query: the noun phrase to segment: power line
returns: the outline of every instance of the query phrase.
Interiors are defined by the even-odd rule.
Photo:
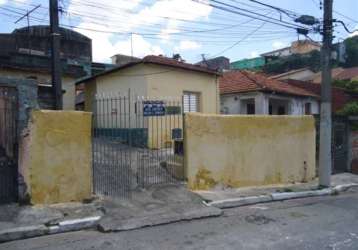
[[[285,24],[283,23],[279,20],[273,19],[276,21],[268,20],[267,17],[263,18],[255,16],[241,12],[237,11],[227,8],[217,5],[205,2],[203,2],[199,0],[192,0],[192,1],[206,5],[219,9],[223,11],[233,13],[244,16],[267,22],[273,24],[279,25],[284,27],[293,29],[302,28],[308,30],[307,28],[293,24]]]
[[[266,22],[263,22],[261,26],[259,26],[259,27],[248,34],[243,38],[240,40],[234,43],[234,44],[218,53],[211,57],[217,57],[217,56],[222,54],[236,46],[240,43],[245,40],[249,37],[256,32],[266,24]]]

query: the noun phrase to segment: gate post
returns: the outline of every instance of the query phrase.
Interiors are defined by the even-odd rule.
[[[16,171],[17,178],[16,186],[17,194],[19,202],[28,202],[27,187],[26,183],[29,177],[24,176],[23,162],[24,162],[26,158],[23,149],[23,143],[26,138],[26,129],[30,115],[32,109],[38,109],[37,93],[38,93],[37,83],[35,80],[27,79],[21,79],[5,77],[0,77],[0,87],[7,87],[16,89],[17,95],[17,111],[16,120],[17,124],[16,135],[16,142],[15,149],[17,154],[16,161],[17,168]]]

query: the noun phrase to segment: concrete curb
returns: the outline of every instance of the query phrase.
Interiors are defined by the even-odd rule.
[[[221,216],[223,212],[222,210],[213,206],[206,206],[208,207],[199,208],[182,214],[173,212],[174,213],[170,213],[153,216],[154,215],[137,218],[123,219],[118,219],[114,217],[107,214],[98,224],[98,230],[103,233],[125,231],[132,230],[141,228],[154,226],[168,224],[181,221],[190,221],[190,220]]]
[[[223,209],[224,208],[229,208],[242,206],[255,204],[260,203],[268,202],[273,201],[272,196],[270,195],[260,195],[258,196],[242,197],[238,198],[228,199],[217,201],[209,202],[208,205]]]
[[[0,243],[17,240],[54,234],[75,231],[96,227],[98,223],[102,216],[94,216],[92,217],[87,217],[78,219],[68,220],[62,221],[55,225],[48,226],[44,225],[40,225],[20,227],[10,229],[0,230]]]
[[[328,188],[319,190],[315,190],[296,192],[292,192],[274,193],[267,195],[251,196],[247,197],[243,197],[228,199],[221,200],[209,202],[207,203],[208,205],[223,209],[257,204],[269,202],[274,201],[281,201],[285,200],[302,198],[320,196],[334,195],[339,193],[344,192],[353,187],[358,187],[358,184],[354,183],[349,183],[351,184],[338,185],[332,188]]]

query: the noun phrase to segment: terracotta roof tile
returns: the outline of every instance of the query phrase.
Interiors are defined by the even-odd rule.
[[[358,79],[358,67],[353,67],[351,68],[333,68],[332,71],[332,78],[336,80],[349,80],[354,78]],[[318,72],[313,76],[312,81],[313,83],[320,84],[321,82],[321,72]]]
[[[358,67],[354,67],[350,68],[347,68],[345,69],[336,76],[335,79],[340,80],[344,80],[356,78],[358,79]]]
[[[173,67],[191,70],[193,71],[197,71],[212,74],[218,74],[219,76],[219,72],[210,68],[198,65],[187,63],[170,58],[162,56],[160,56],[148,55],[141,60],[141,62],[146,63],[151,63],[156,64]]]
[[[332,111],[335,112],[341,109],[349,102],[355,99],[355,98],[351,96],[344,90],[340,88],[333,87],[332,90]],[[297,80],[289,79],[285,80],[284,80],[287,84],[304,89],[311,92],[316,94],[316,95],[320,96],[321,90],[321,86],[320,84],[316,84],[309,82]]]
[[[207,67],[205,67],[198,65],[187,63],[173,59],[167,57],[161,56],[148,55],[142,59],[135,60],[126,64],[121,65],[89,77],[84,78],[76,82],[76,85],[86,82],[99,76],[101,76],[126,68],[143,63],[146,64],[153,64],[160,65],[187,70],[205,73],[216,75],[221,75],[221,73],[215,70],[210,69]]]
[[[231,71],[223,74],[219,81],[220,85],[220,94],[238,93],[242,92],[263,91],[277,92],[278,93],[299,96],[306,96],[317,97],[316,94],[294,86],[289,85],[283,82],[269,78],[260,74],[247,71]]]

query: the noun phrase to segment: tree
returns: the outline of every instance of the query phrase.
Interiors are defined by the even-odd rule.
[[[357,92],[358,94],[358,81],[356,80],[336,80],[333,82],[333,86],[345,89],[350,91]]]
[[[344,66],[347,67],[353,67],[358,66],[358,36],[354,36],[345,40],[346,52],[346,61]]]
[[[314,50],[306,54],[294,54],[286,57],[280,58],[275,59],[268,63],[263,67],[264,72],[269,73],[275,73],[277,74],[286,72],[292,70],[307,67],[313,71],[316,72],[320,70],[320,52],[316,50]]]

